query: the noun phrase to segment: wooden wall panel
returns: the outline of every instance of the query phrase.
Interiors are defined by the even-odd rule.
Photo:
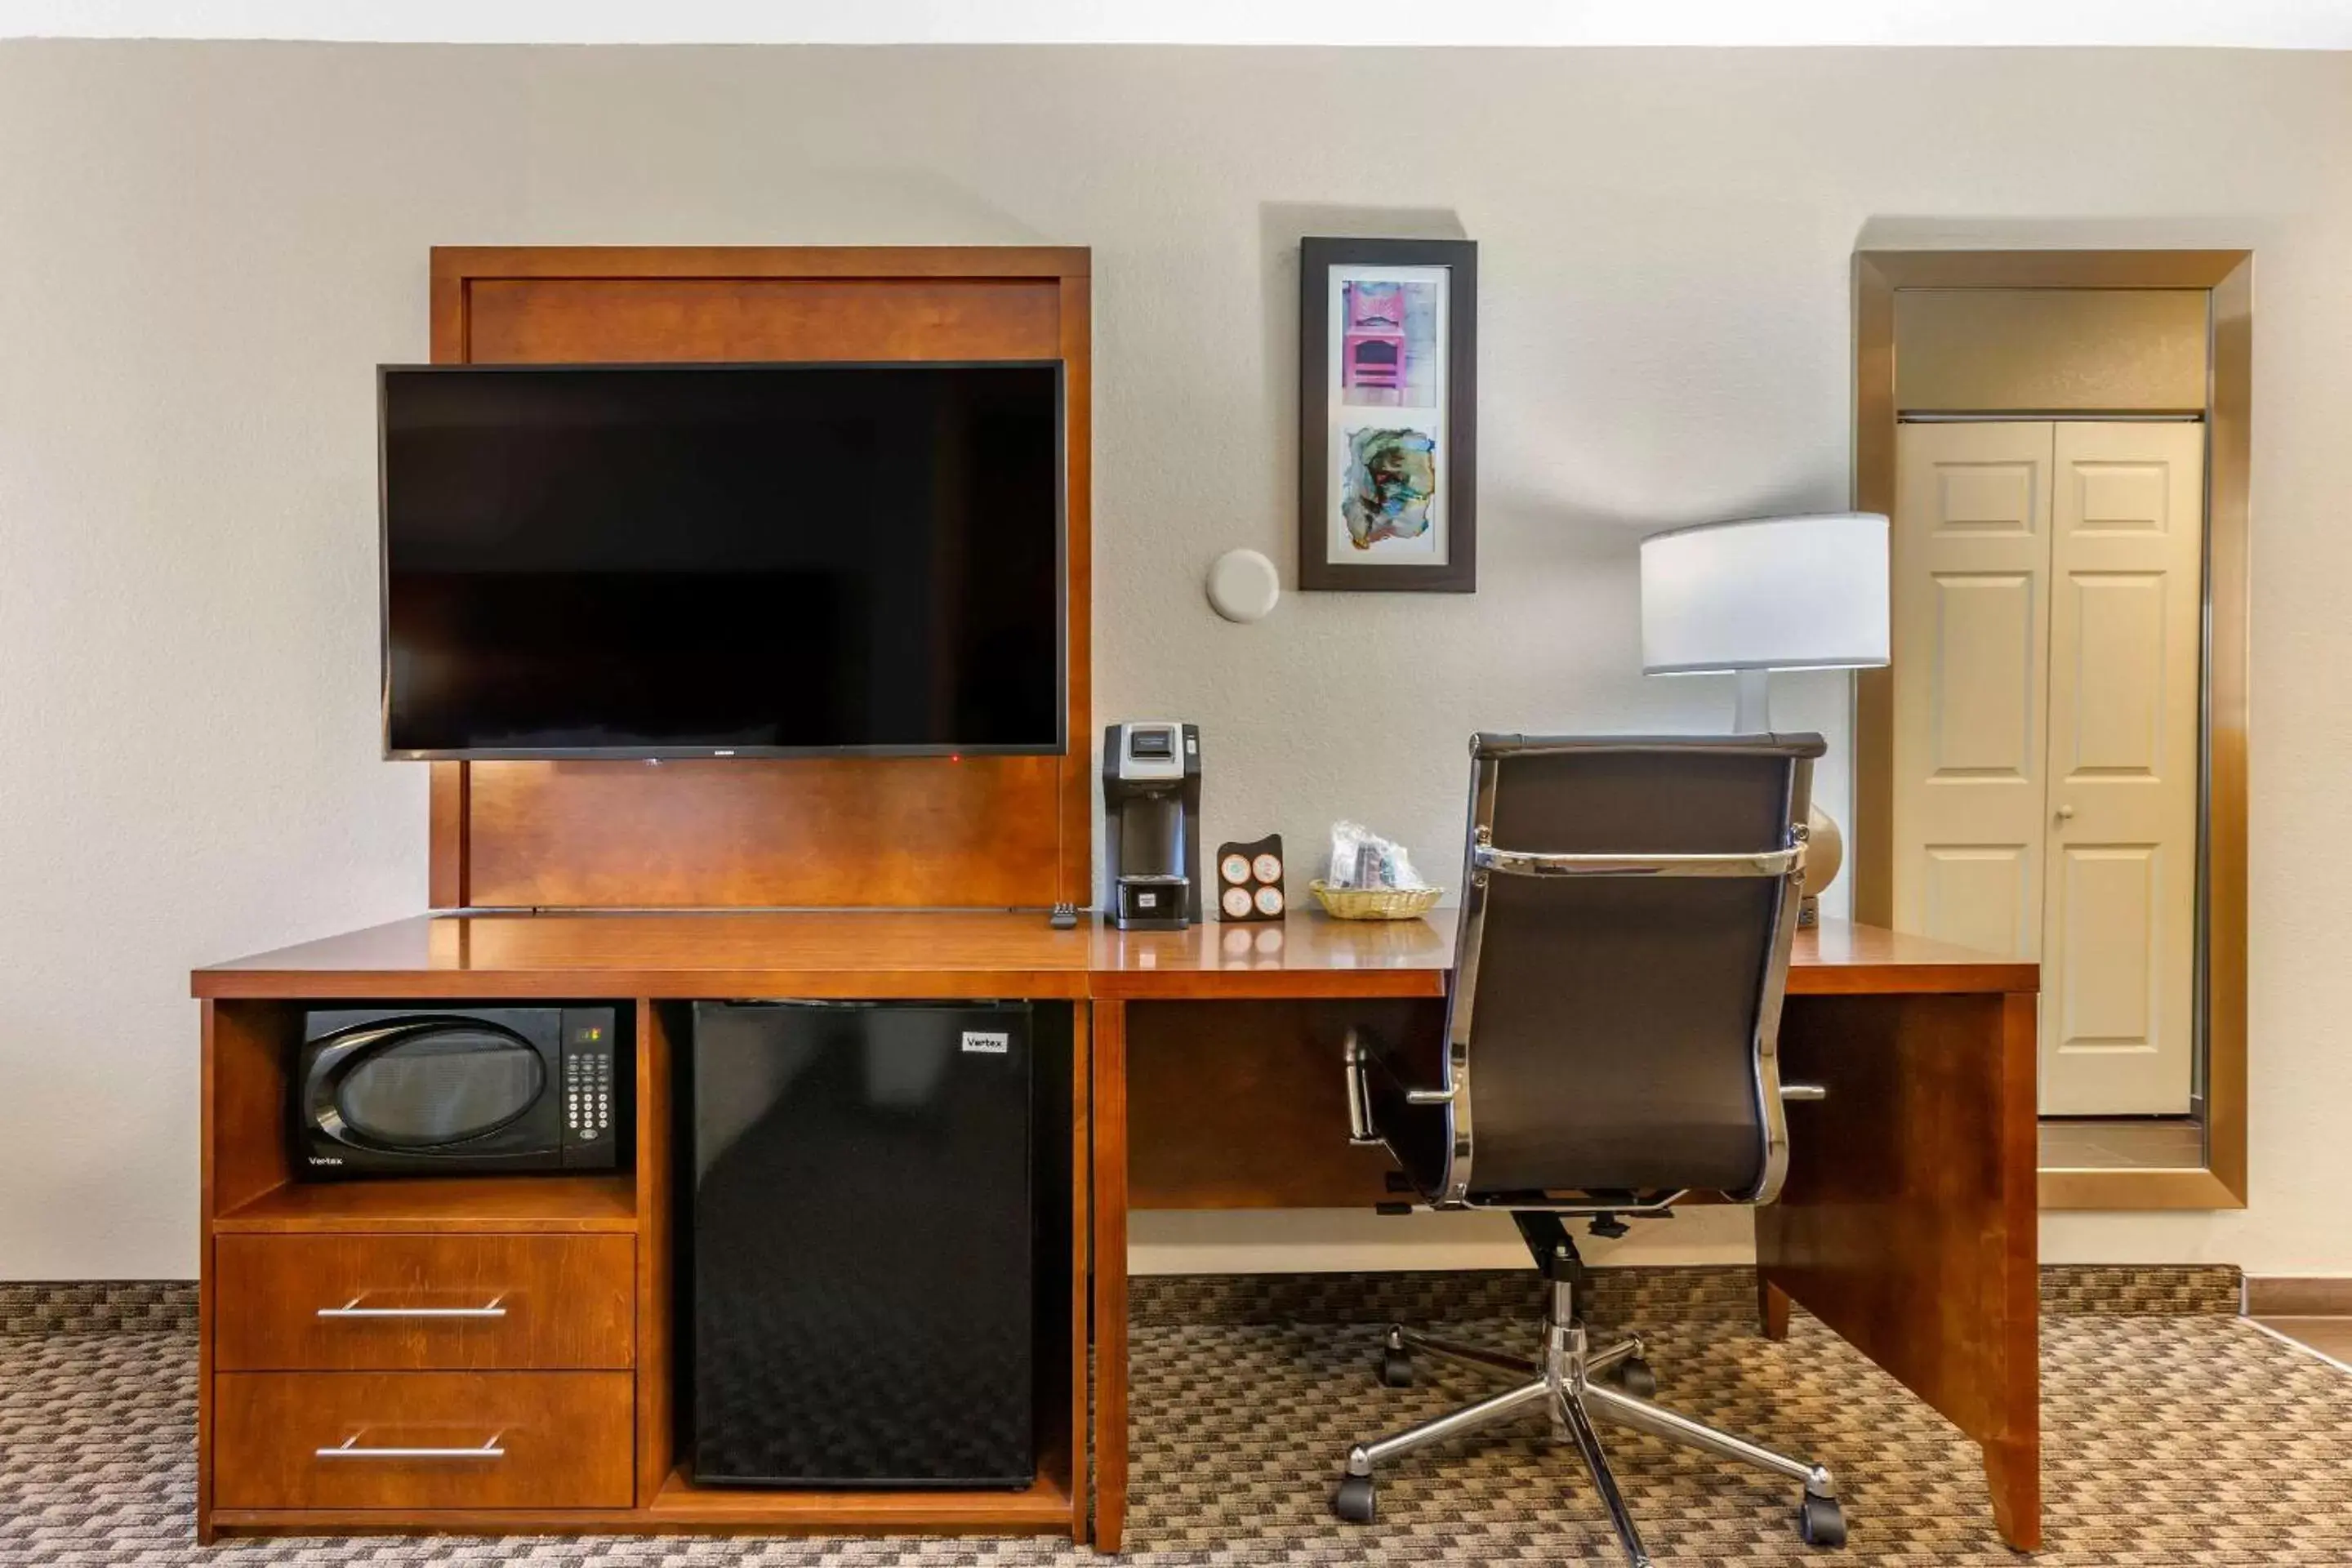
[[[1090,279],[1075,274],[1060,279],[1058,356],[1064,361],[1066,378],[1066,477],[1069,521],[1065,562],[1070,655],[1066,668],[1068,710],[1072,722],[1068,753],[1060,773],[1060,883],[1056,899],[1084,910],[1093,902],[1092,801],[1099,786],[1092,766],[1091,668],[1091,332]]]
[[[1056,757],[1006,758],[622,763],[473,763],[470,902],[491,907],[1002,907],[1053,903],[1059,848]]]
[[[485,279],[468,289],[469,353],[472,363],[650,362],[774,360],[1048,359],[1060,353],[1056,281],[885,279]]]
[[[1085,249],[905,247],[437,248],[433,255],[433,351],[436,363],[630,363],[919,359],[1055,360],[1066,366],[1067,752],[1058,757],[635,763],[481,763],[436,765],[432,826],[432,900],[437,907],[1024,907],[1089,900],[1092,887],[1090,647],[1090,325]]]
[[[471,768],[463,763],[437,762],[430,763],[430,851],[428,874],[429,901],[435,908],[460,908],[472,902],[468,895]]]

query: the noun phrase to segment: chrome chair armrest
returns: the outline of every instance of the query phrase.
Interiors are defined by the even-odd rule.
[[[1727,854],[1672,854],[1643,856],[1528,852],[1500,848],[1481,841],[1471,849],[1471,863],[1477,871],[1546,878],[1775,878],[1801,874],[1806,862],[1806,847],[1801,843],[1780,850]]]
[[[1344,1051],[1347,1099],[1350,1130],[1350,1143],[1360,1146],[1380,1144],[1381,1141],[1372,1129],[1370,1088],[1367,1073],[1368,1057],[1359,1028],[1350,1027],[1345,1036]]]
[[[1373,1127],[1369,1071],[1374,1058],[1360,1028],[1351,1026],[1345,1036],[1344,1057],[1351,1144],[1378,1146],[1384,1142]],[[1407,1103],[1417,1105],[1440,1105],[1453,1103],[1456,1099],[1456,1090],[1446,1089],[1418,1089],[1407,1087],[1402,1091]]]

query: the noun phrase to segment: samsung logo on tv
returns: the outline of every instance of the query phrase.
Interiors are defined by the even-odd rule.
[[[966,1053],[1005,1055],[1009,1053],[1010,1038],[1009,1034],[966,1031],[961,1034],[961,1050]]]

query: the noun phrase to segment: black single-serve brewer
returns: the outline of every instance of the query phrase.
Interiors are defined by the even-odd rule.
[[[1103,767],[1109,890],[1104,919],[1121,930],[1179,930],[1202,921],[1202,897],[1199,839],[1201,783],[1198,726],[1170,721],[1114,723],[1106,730]]]

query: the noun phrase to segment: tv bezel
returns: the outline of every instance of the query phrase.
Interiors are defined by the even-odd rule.
[[[383,363],[377,365],[379,631],[380,689],[379,738],[385,761],[614,761],[827,759],[1067,755],[1069,749],[1068,378],[1066,362],[1058,358],[1009,359],[678,362],[673,361],[469,364]],[[419,373],[469,376],[524,373],[692,372],[1040,369],[1053,372],[1055,415],[1055,738],[1050,743],[800,746],[576,746],[526,748],[394,748],[391,740],[389,502],[387,390],[390,374]]]

